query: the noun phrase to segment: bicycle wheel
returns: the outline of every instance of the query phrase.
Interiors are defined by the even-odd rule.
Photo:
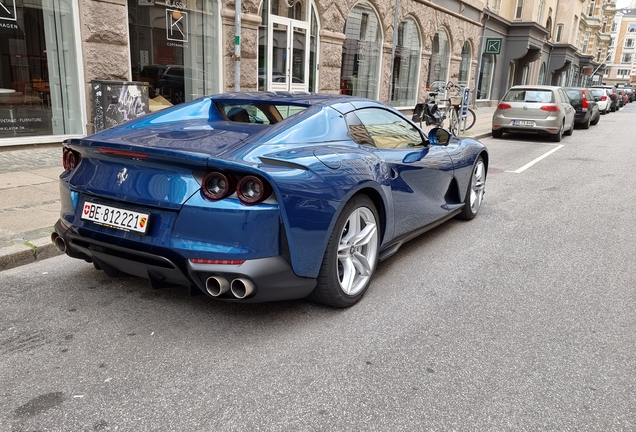
[[[465,120],[465,130],[467,130],[471,129],[474,125],[476,121],[476,115],[474,111],[468,107],[467,112],[467,116]]]
[[[456,136],[459,135],[459,120],[457,111],[455,109],[451,109],[450,111],[449,120],[449,129],[452,134]]]

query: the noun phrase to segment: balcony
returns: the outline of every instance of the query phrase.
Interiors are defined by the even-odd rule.
[[[583,22],[586,27],[591,28],[600,28],[601,26],[601,20],[600,16],[588,16],[584,13],[581,17],[581,22]]]

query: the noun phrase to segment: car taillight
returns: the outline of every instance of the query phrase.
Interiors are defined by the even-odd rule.
[[[589,106],[587,99],[585,94],[583,92],[582,97],[582,109],[587,109]]]
[[[559,111],[559,107],[556,105],[544,105],[539,108],[542,110],[550,112],[557,112]]]
[[[509,104],[505,103],[500,103],[497,107],[498,111],[499,110],[511,109],[513,107]]]
[[[216,259],[206,259],[190,258],[190,261],[195,264],[210,264],[233,265],[239,265],[243,264],[246,260],[238,260]]]
[[[205,176],[202,182],[202,191],[205,196],[213,200],[220,200],[233,193],[234,191],[236,181],[233,176],[226,175],[219,172],[211,172]]]
[[[247,175],[240,179],[236,188],[238,198],[243,202],[247,204],[254,204],[265,200],[271,192],[271,188],[268,183],[253,175]]]
[[[600,100],[603,101],[607,100],[607,96],[605,95],[603,95]]]
[[[63,147],[63,155],[62,160],[63,168],[67,171],[73,171],[79,164],[81,157],[79,153],[67,147]]]

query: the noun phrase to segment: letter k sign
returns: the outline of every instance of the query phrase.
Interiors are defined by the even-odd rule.
[[[17,17],[16,10],[15,0],[0,0],[0,19],[4,20],[17,21]]]

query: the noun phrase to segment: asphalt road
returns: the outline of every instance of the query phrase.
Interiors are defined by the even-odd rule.
[[[492,156],[484,207],[472,222],[452,221],[408,243],[394,256],[380,264],[369,292],[359,304],[347,310],[335,310],[305,301],[250,305],[226,304],[202,297],[189,297],[181,287],[155,291],[142,279],[110,279],[89,264],[61,256],[0,273],[0,431],[280,431],[549,430],[636,431],[636,254],[634,176],[636,103],[606,116],[588,131],[578,130],[558,144],[531,137],[484,138]]]

